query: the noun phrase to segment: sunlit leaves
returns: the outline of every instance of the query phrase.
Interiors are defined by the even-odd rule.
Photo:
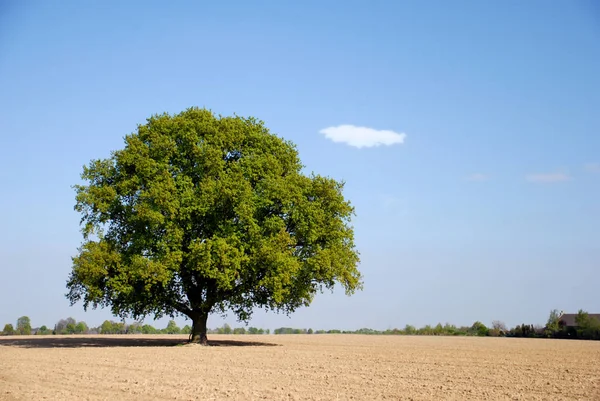
[[[193,318],[206,313],[232,311],[241,319],[248,319],[256,306],[288,313],[311,302],[316,292],[323,287],[332,288],[337,281],[350,294],[362,286],[350,219],[355,211],[342,195],[343,183],[319,175],[305,176],[294,145],[270,133],[263,123],[253,118],[217,117],[207,110],[191,108],[177,115],[155,115],[125,138],[125,147],[103,160],[95,160],[85,167],[82,176],[87,185],[76,186],[76,209],[82,216],[82,230],[85,241],[73,261],[73,268],[68,284],[70,302],[84,301],[84,307],[108,306],[117,315],[139,317],[149,314],[164,315],[185,314]]]

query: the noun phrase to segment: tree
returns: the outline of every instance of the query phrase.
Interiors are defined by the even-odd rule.
[[[105,320],[102,324],[100,328],[100,333],[103,334],[123,334],[124,332],[124,324],[119,322],[116,322]]]
[[[2,332],[3,335],[14,335],[15,333],[15,332],[14,328],[12,324],[6,324]]]
[[[359,258],[350,221],[355,211],[342,194],[344,183],[318,175],[304,175],[295,145],[269,132],[264,123],[254,118],[217,117],[207,110],[191,108],[177,115],[155,115],[125,138],[125,147],[106,159],[91,161],[83,170],[84,185],[76,185],[76,209],[81,215],[83,242],[73,263],[67,284],[67,297],[72,304],[82,300],[84,308],[109,307],[116,316],[137,318],[152,314],[156,317],[183,315],[193,320],[191,341],[206,344],[208,314],[233,312],[240,321],[248,321],[255,307],[291,314],[299,307],[310,305],[316,293],[340,284],[349,295],[362,288],[362,278],[358,268]]]
[[[89,329],[87,325],[84,321],[81,321],[77,323],[74,328],[74,333],[77,334],[85,334],[87,333]]]
[[[246,329],[243,327],[237,327],[239,328],[234,328],[233,333],[234,334],[238,335],[241,334],[246,334]]]
[[[155,329],[152,325],[146,324],[144,324],[141,329],[142,334],[156,334],[157,332],[156,327]]]
[[[504,322],[498,320],[494,320],[492,323],[492,329],[489,330],[489,335],[494,337],[503,336],[507,333],[507,328]]]
[[[71,317],[70,317],[66,319],[62,319],[57,322],[54,329],[54,333],[57,334],[68,334],[68,328],[73,330],[76,324],[76,320]]]
[[[600,321],[592,317],[585,311],[580,309],[575,319],[577,326],[577,333],[578,337],[582,338],[593,339],[600,339]]]
[[[136,321],[127,327],[127,333],[132,334],[140,334],[143,332],[142,327],[142,322],[140,321]]]
[[[167,325],[167,326],[164,331],[167,334],[178,334],[180,333],[180,329],[177,324],[174,320],[170,320]]]
[[[31,335],[31,323],[30,318],[26,316],[18,317],[16,329],[16,334],[23,335]]]
[[[486,336],[490,333],[489,332],[488,328],[482,323],[478,321],[477,320],[471,327],[470,331],[474,334],[478,336]]]
[[[42,325],[39,329],[37,333],[37,334],[42,335],[46,335],[51,334],[51,333],[47,327],[48,326]]]
[[[68,334],[75,334],[76,332],[76,324],[74,323],[68,323],[65,329],[67,335]]]
[[[417,333],[417,329],[414,326],[407,324],[404,329],[405,334],[409,335],[413,335]]]
[[[560,331],[560,319],[561,313],[557,310],[555,309],[550,312],[545,329],[547,335],[551,337],[555,335]]]

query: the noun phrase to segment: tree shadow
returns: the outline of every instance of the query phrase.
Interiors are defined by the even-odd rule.
[[[5,346],[10,346],[24,348],[98,348],[121,347],[170,347],[188,345],[193,346],[193,344],[189,344],[186,338],[181,337],[169,338],[162,337],[156,338],[149,336],[140,337],[134,336],[123,335],[110,337],[98,336],[79,336],[75,337],[63,336],[47,336],[39,337],[35,336],[21,337],[8,337],[4,338],[0,337],[0,347]],[[239,347],[280,346],[280,344],[276,344],[257,341],[239,340],[211,340],[209,337],[209,346]]]

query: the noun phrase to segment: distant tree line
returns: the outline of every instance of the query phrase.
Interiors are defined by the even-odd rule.
[[[560,321],[560,313],[556,310],[552,310],[545,326],[529,324],[520,324],[509,330],[502,321],[493,321],[490,328],[478,321],[470,326],[457,326],[450,324],[443,325],[440,323],[435,326],[427,325],[420,328],[407,324],[403,329],[394,328],[383,331],[366,328],[353,331],[344,331],[335,329],[329,330],[322,330],[302,329],[283,327],[274,330],[274,334],[356,334],[379,335],[413,335],[446,336],[480,336],[503,337],[538,338],[577,339],[600,340],[600,320],[594,318],[585,311],[580,310],[575,318],[576,327],[566,326]]]
[[[500,322],[494,322],[492,328],[488,328],[482,322],[476,322],[471,326],[464,326],[458,327],[454,325],[448,324],[443,325],[440,323],[435,326],[427,325],[421,328],[417,328],[411,325],[407,325],[402,329],[395,328],[382,331],[368,328],[363,328],[356,330],[340,330],[336,329],[326,330],[300,329],[295,328],[283,327],[274,330],[274,334],[355,334],[378,335],[413,335],[452,336],[456,335],[469,336],[504,336],[506,330],[504,324]]]
[[[122,321],[118,322],[110,320],[106,320],[98,327],[90,327],[83,321],[78,322],[71,317],[59,320],[54,326],[54,329],[50,329],[45,325],[38,328],[32,328],[30,318],[26,316],[22,316],[17,321],[16,328],[11,324],[6,324],[0,335],[58,335],[81,334],[142,334],[146,335],[155,334],[184,334],[189,335],[192,331],[189,325],[180,328],[174,320],[170,320],[165,328],[160,329],[156,328],[149,324],[144,324],[141,322],[136,322],[129,324]],[[246,328],[242,327],[233,328],[226,323],[221,327],[207,330],[209,334],[270,334],[270,330],[253,327]]]
[[[560,320],[560,313],[556,310],[551,310],[546,326],[527,324],[522,324],[508,330],[502,321],[493,321],[490,328],[478,320],[470,326],[456,326],[448,323],[444,325],[440,323],[434,326],[429,325],[419,328],[408,324],[402,329],[388,329],[383,331],[367,328],[363,328],[354,331],[330,330],[319,330],[282,327],[275,329],[273,333],[277,335],[294,334],[355,334],[378,335],[417,335],[440,336],[476,336],[538,338],[562,338],[600,340],[600,320],[594,318],[581,309],[575,318],[576,327],[565,327]],[[191,334],[191,327],[187,325],[180,329],[174,320],[170,320],[165,328],[159,329],[142,322],[135,322],[130,324],[106,320],[98,327],[89,328],[85,322],[76,320],[72,318],[62,319],[57,322],[52,330],[44,326],[32,329],[30,317],[23,316],[17,319],[16,327],[11,324],[6,324],[0,334],[7,335],[94,334]],[[270,334],[270,329],[237,327],[233,328],[226,323],[222,327],[207,330],[208,334],[258,335],[265,334]]]
[[[592,317],[588,312],[580,309],[575,317],[575,326],[565,326],[560,318],[561,316],[558,310],[552,310],[549,315],[547,322],[545,326],[538,326],[523,324],[517,326],[510,331],[509,335],[513,337],[538,338],[578,339],[593,340],[600,340],[600,320]]]

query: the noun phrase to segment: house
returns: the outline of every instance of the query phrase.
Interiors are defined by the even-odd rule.
[[[576,317],[577,319],[578,314],[566,314],[562,312],[561,313],[559,317],[559,325],[560,327],[569,328],[577,328],[578,326],[576,322]],[[594,314],[590,313],[587,315],[591,318],[598,320],[600,323],[600,314]]]

